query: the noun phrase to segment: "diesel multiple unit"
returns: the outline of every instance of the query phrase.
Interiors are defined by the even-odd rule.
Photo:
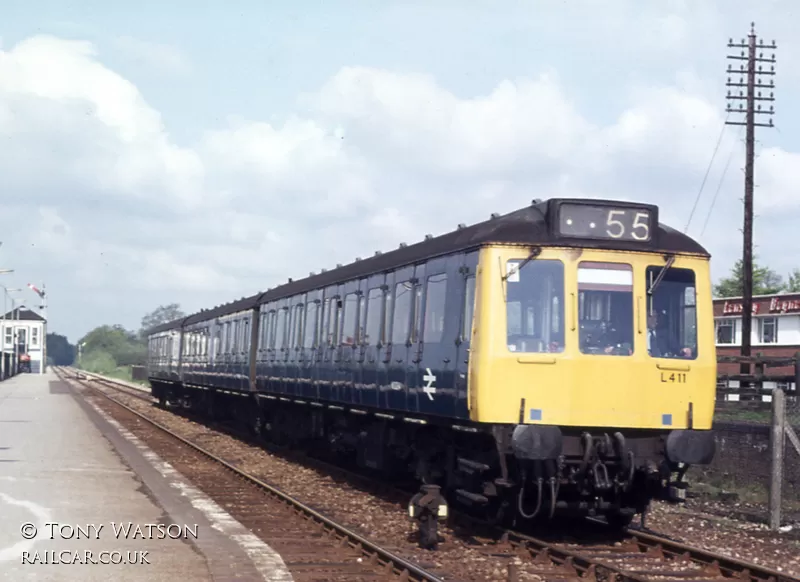
[[[370,469],[398,477],[413,475],[422,483],[439,485],[447,498],[479,507],[492,518],[548,519],[558,515],[604,515],[611,524],[625,525],[655,498],[681,499],[688,465],[709,463],[715,454],[711,428],[715,396],[716,367],[709,255],[695,240],[659,222],[657,206],[600,200],[551,199],[436,237],[317,274],[157,327],[149,332],[149,381],[158,400],[243,422],[266,439],[288,445],[322,447]]]

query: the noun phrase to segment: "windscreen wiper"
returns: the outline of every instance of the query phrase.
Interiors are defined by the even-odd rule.
[[[518,272],[528,263],[537,257],[542,251],[542,247],[534,247],[531,252],[529,256],[520,263],[511,269],[510,268],[506,274],[502,276],[502,280],[505,282],[508,278],[514,275]]]
[[[677,257],[673,254],[665,256],[666,264],[662,267],[655,280],[652,282],[650,287],[646,293],[651,297],[658,286],[661,282],[667,271],[672,265]]]

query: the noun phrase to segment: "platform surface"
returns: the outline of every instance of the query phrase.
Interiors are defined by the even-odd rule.
[[[230,538],[243,537],[230,516],[199,511],[198,507],[215,504],[191,487],[139,441],[70,391],[68,385],[49,372],[43,375],[23,374],[0,383],[0,580],[152,580],[291,580],[279,558],[263,545],[260,557],[266,556],[276,564],[270,574],[254,565],[257,559]],[[159,539],[159,530],[146,528],[151,524],[172,524],[188,529],[188,539]],[[112,523],[140,526],[148,540],[116,533]],[[77,560],[113,561],[133,559],[136,564],[71,563]],[[23,538],[23,524],[33,524],[38,532],[32,540]],[[80,536],[79,527],[90,534],[90,539]],[[229,532],[219,526],[219,518],[228,526]]]

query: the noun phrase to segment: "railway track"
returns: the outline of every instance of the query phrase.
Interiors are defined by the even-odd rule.
[[[146,435],[144,440],[163,458],[227,510],[235,518],[261,538],[280,554],[296,580],[367,580],[396,578],[410,581],[443,582],[440,577],[400,557],[326,517],[307,505],[277,489],[241,471],[223,459],[204,449],[93,386],[95,382],[112,387],[138,399],[151,400],[146,392],[96,376],[77,373],[73,378],[118,408],[115,417],[123,422],[142,421],[139,427]],[[62,381],[68,376],[63,370],[56,370]]]
[[[495,559],[499,562],[496,571],[500,576],[492,579],[513,581],[528,579],[561,580],[596,580],[650,582],[685,582],[691,580],[707,582],[719,582],[735,580],[747,582],[798,582],[798,579],[772,569],[728,557],[630,527],[622,538],[609,540],[608,532],[603,532],[601,522],[589,520],[586,531],[580,533],[571,541],[543,539],[515,531],[494,529],[490,534],[472,536],[472,541],[484,544],[482,551],[487,560]],[[98,376],[78,372],[97,383],[133,397],[140,401],[153,402],[148,390],[133,388],[128,384]],[[454,514],[451,521],[468,528],[469,518]],[[363,481],[363,476],[314,460],[336,471],[350,474]],[[220,459],[233,471],[239,471]],[[377,555],[372,548],[369,555]],[[515,555],[519,560],[508,560]],[[102,392],[105,398],[114,399]],[[405,565],[411,562],[401,559]],[[398,567],[395,574],[403,571]]]

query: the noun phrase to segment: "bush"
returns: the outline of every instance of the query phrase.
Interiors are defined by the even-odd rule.
[[[103,351],[92,351],[82,355],[80,362],[80,367],[89,372],[105,375],[109,375],[115,372],[117,368],[117,364],[113,357],[108,353]]]

